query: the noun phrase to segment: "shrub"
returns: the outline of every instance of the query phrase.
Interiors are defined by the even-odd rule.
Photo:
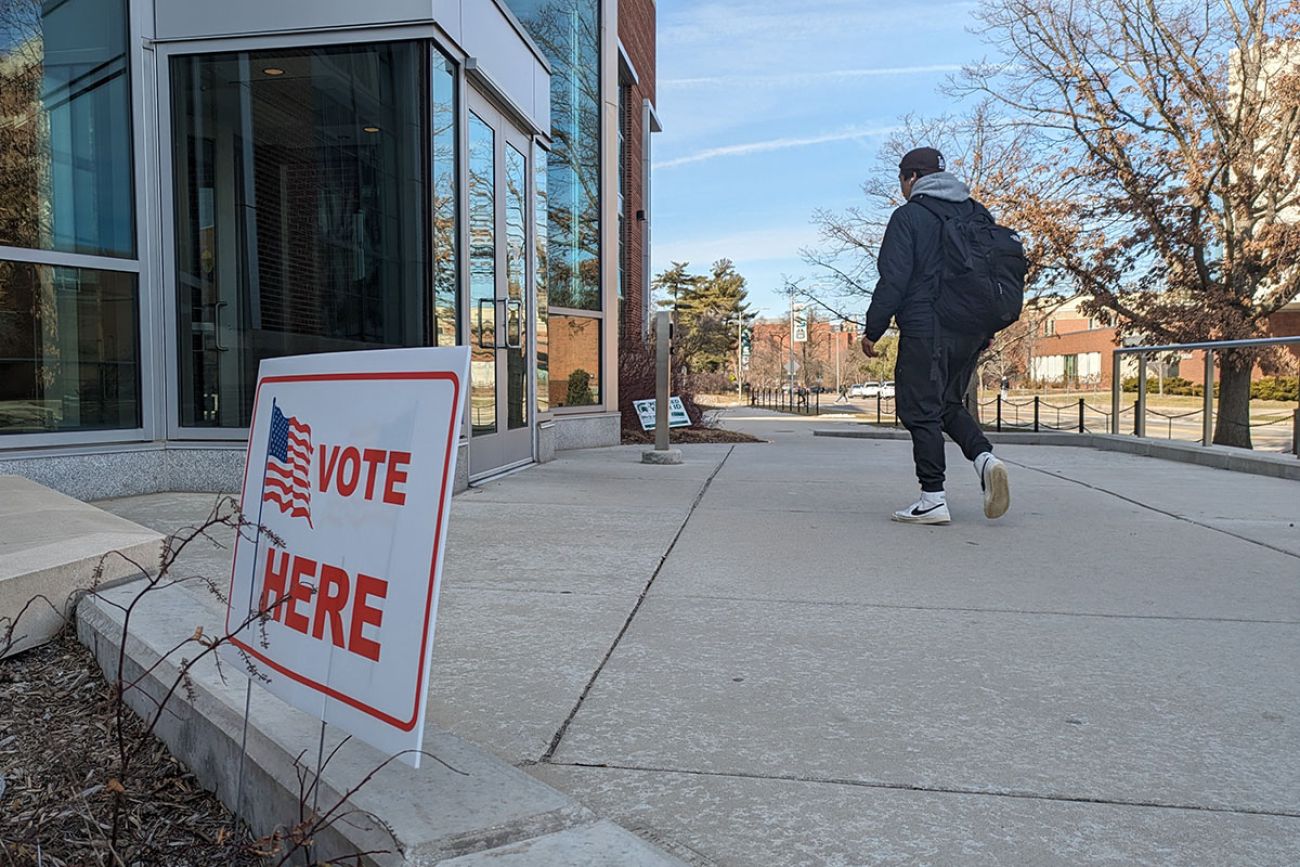
[[[621,337],[619,357],[619,407],[623,430],[640,431],[641,425],[633,404],[638,400],[656,398],[656,373],[654,348],[650,341],[638,333],[624,332]],[[691,377],[679,359],[673,358],[671,379],[673,394],[680,397],[693,425],[702,424],[703,412],[695,400],[696,391]]]
[[[591,387],[592,375],[583,369],[579,368],[572,371],[568,378],[565,406],[569,407],[586,406],[594,404],[595,400]]]
[[[1251,392],[1252,399],[1279,401],[1300,401],[1300,377],[1294,376],[1269,376],[1252,383]]]

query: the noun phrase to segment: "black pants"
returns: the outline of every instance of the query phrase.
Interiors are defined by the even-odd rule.
[[[945,472],[944,431],[958,444],[968,460],[973,460],[981,453],[992,450],[990,443],[964,404],[964,397],[986,339],[979,336],[943,334],[939,337],[938,355],[936,360],[934,339],[904,335],[900,339],[895,374],[897,412],[899,419],[911,434],[917,475],[924,492],[944,491]]]

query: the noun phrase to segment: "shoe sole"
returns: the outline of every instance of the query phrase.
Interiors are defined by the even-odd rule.
[[[1003,516],[1008,511],[1010,504],[1010,497],[1008,473],[1004,464],[998,463],[989,469],[984,500],[984,513],[988,519],[997,519]]]
[[[894,514],[891,519],[895,522],[907,524],[928,525],[946,525],[951,523],[951,517],[946,517],[934,518],[927,516],[917,517],[919,518],[904,517]]]

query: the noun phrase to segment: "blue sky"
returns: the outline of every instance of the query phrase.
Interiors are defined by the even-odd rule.
[[[877,148],[902,114],[939,115],[954,108],[937,90],[952,72],[987,55],[986,47],[970,32],[976,3],[962,0],[658,0],[658,111],[665,129],[653,141],[653,270],[657,273],[674,261],[686,260],[699,272],[719,257],[732,258],[749,282],[751,305],[767,316],[785,310],[781,276],[799,277],[810,272],[797,251],[818,242],[810,217],[817,208],[840,209],[865,202],[860,187],[874,167]]]

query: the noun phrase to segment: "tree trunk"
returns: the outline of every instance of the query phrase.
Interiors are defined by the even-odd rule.
[[[1214,444],[1252,449],[1250,422],[1250,393],[1253,364],[1250,359],[1242,360],[1233,353],[1225,353],[1220,360],[1220,387],[1215,434],[1213,440]]]

